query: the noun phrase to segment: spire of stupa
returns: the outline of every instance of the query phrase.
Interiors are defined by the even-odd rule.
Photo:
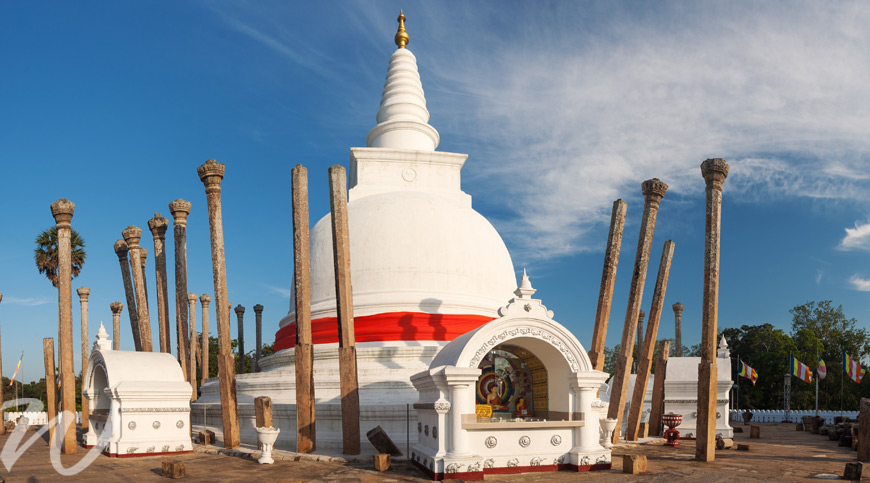
[[[397,49],[391,56],[379,110],[376,118],[378,123],[368,134],[366,142],[368,147],[433,151],[438,145],[440,137],[436,129],[428,124],[429,115],[415,57],[406,47],[410,38],[404,26],[405,17],[401,11],[398,19],[399,27],[395,37]]]

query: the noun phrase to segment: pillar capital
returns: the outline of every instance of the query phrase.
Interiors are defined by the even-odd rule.
[[[110,310],[111,308],[113,314],[119,314],[123,310],[124,304],[118,301],[117,301],[110,304]]]
[[[131,225],[122,231],[122,235],[126,244],[128,249],[139,249],[139,241],[141,237],[141,229],[135,226]]]
[[[86,302],[90,293],[90,289],[86,287],[81,287],[77,289],[77,293],[80,297],[82,299]]]
[[[253,307],[254,312],[258,315],[260,315],[265,307],[260,304],[258,304]]]
[[[196,303],[197,298],[197,294],[193,293],[189,293],[188,295],[188,299],[189,303],[194,304]]]
[[[657,178],[652,178],[654,179],[647,180],[642,183],[642,191],[646,202],[658,203],[665,195],[669,186]]]
[[[225,165],[217,162],[213,159],[210,159],[197,168],[198,175],[205,186],[207,195],[212,190],[220,190],[221,182],[224,176],[225,169]]]
[[[160,213],[155,213],[154,217],[148,221],[148,226],[154,238],[164,239],[165,235],[168,225],[168,221],[166,218],[162,217]]]
[[[704,161],[700,166],[702,175],[706,182],[708,187],[712,187],[719,190],[722,190],[722,184],[727,176],[729,171],[729,165],[723,158],[711,158]]]
[[[3,297],[2,293],[0,293],[0,302],[2,302],[2,299]]]
[[[202,294],[199,298],[203,306],[207,307],[212,299],[206,294]]]
[[[645,311],[641,310],[639,311],[638,320],[643,320],[646,314]]]
[[[148,256],[148,251],[145,247],[139,246],[139,254],[141,262],[142,267],[146,264],[147,254]]]
[[[239,316],[243,315],[245,311],[245,307],[244,307],[239,304],[239,305],[236,306],[234,310],[237,315]]]
[[[70,222],[74,213],[75,204],[65,198],[61,198],[51,204],[50,208],[57,225],[60,227],[70,228]]]
[[[676,314],[680,314],[683,310],[684,306],[681,302],[677,302],[672,305],[673,310]]]
[[[114,250],[120,261],[126,261],[128,254],[128,246],[124,239],[118,239],[114,244]]]
[[[174,219],[174,225],[186,225],[188,216],[191,208],[191,203],[179,198],[169,203],[170,212]]]

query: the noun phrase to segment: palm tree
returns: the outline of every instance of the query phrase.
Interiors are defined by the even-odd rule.
[[[53,226],[38,235],[35,241],[37,247],[34,251],[35,261],[40,274],[44,273],[53,286],[57,287],[58,277],[57,273],[58,263],[57,240],[57,227]],[[73,228],[71,231],[71,248],[72,278],[78,276],[84,264],[86,258],[85,243],[78,233]]]

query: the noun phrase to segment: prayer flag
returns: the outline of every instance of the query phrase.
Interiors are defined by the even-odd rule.
[[[791,366],[791,374],[801,379],[805,382],[810,383],[812,382],[812,371],[804,364],[797,360],[794,356],[790,356]]]
[[[17,366],[12,378],[11,378],[9,386],[11,387],[16,377],[21,365],[23,358],[23,350],[22,353],[17,365]]]
[[[819,356],[817,371],[819,379],[822,380],[826,377],[827,372],[825,363]]]
[[[843,350],[843,369],[854,382],[860,383],[866,371],[859,362],[851,358]]]
[[[740,360],[741,368],[738,374],[740,376],[750,379],[754,386],[758,378],[757,372],[752,368],[742,361]]]

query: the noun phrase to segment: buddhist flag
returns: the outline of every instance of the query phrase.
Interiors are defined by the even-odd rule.
[[[817,373],[820,380],[822,380],[826,377],[827,369],[826,371],[826,366],[823,360],[819,357],[818,362]]]
[[[11,387],[20,369],[23,358],[23,350],[22,353],[17,365],[17,366],[12,378],[11,378],[9,386]]]
[[[843,369],[854,382],[860,383],[866,371],[858,362],[851,358],[843,350]]]
[[[792,356],[790,356],[791,364],[791,374],[801,379],[805,382],[810,383],[812,382],[812,371],[806,365],[802,363]]]
[[[750,379],[754,386],[758,378],[757,372],[752,368],[742,361],[740,360],[741,368],[738,374],[740,376]]]

